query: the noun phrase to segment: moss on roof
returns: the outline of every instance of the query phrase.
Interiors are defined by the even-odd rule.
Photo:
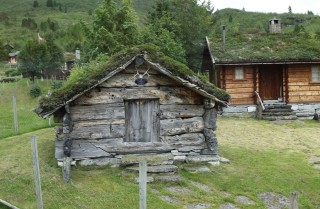
[[[236,35],[230,35],[226,37],[226,44],[223,48],[222,38],[213,37],[209,38],[211,51],[214,58],[217,64],[232,63],[245,63],[266,62],[270,63],[277,62],[297,62],[320,61],[320,35],[312,34],[250,34],[238,34]]]
[[[220,100],[225,102],[229,102],[230,96],[225,91],[208,82],[208,79],[204,76],[197,76],[195,72],[190,69],[185,65],[166,56],[156,47],[151,45],[141,45],[126,50],[117,54],[110,58],[104,57],[99,61],[95,61],[81,68],[77,67],[72,73],[63,87],[55,91],[54,90],[50,96],[43,97],[40,99],[38,108],[36,108],[35,112],[42,116],[54,110],[58,107],[63,105],[74,96],[97,84],[101,79],[105,78],[108,74],[129,61],[137,55],[146,54],[151,61],[159,64],[174,75],[182,78],[198,86],[207,92],[211,94]]]

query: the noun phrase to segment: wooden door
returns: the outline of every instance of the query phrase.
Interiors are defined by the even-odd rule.
[[[140,99],[136,100],[125,100],[125,122],[126,130],[124,142],[155,142],[159,141],[160,125],[160,120],[158,116],[159,110],[159,99]]]
[[[262,99],[265,100],[277,100],[280,96],[281,98],[282,90],[281,86],[282,84],[282,69],[280,65],[265,65],[259,68],[259,93]]]

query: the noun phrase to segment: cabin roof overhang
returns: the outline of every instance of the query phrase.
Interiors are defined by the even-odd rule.
[[[85,94],[94,88],[105,82],[112,77],[117,74],[123,71],[136,60],[137,57],[142,57],[147,65],[172,79],[178,83],[186,87],[204,97],[208,99],[212,100],[221,106],[228,106],[229,100],[225,101],[220,99],[213,95],[211,91],[208,91],[208,88],[203,88],[205,85],[200,79],[194,76],[189,76],[187,75],[183,78],[174,74],[169,70],[164,67],[160,64],[152,61],[149,57],[145,52],[144,54],[139,54],[133,57],[123,64],[117,67],[113,70],[109,72],[101,79],[97,80],[94,84],[78,93],[73,95],[69,98],[61,103],[56,105],[48,110],[46,110],[40,106],[33,110],[40,116],[46,118],[68,105],[73,101]],[[50,100],[50,96],[48,99]]]

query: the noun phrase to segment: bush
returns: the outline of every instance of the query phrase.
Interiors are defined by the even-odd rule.
[[[14,69],[10,69],[6,71],[5,70],[5,75],[8,77],[18,76],[22,74],[18,71],[20,70]]]
[[[63,82],[61,81],[54,81],[51,85],[51,89],[53,90],[61,88],[63,86]]]
[[[40,96],[41,94],[41,88],[38,86],[33,86],[30,90],[29,94],[30,94],[31,97],[36,98]]]

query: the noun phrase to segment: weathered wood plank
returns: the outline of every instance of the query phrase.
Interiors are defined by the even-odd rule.
[[[129,95],[136,95],[137,98],[141,98],[144,95],[157,95],[160,99],[160,104],[202,104],[202,97],[198,94],[193,91],[188,89],[185,87],[139,87],[137,88],[107,88],[95,89],[89,93],[81,97],[74,101],[75,104],[89,105],[92,104],[115,103],[121,103],[127,97],[133,98]]]
[[[193,133],[202,132],[204,129],[204,125],[203,118],[201,117],[192,117],[194,118],[183,119],[177,118],[179,119],[171,119],[161,120],[160,123],[160,135],[163,136],[167,136],[180,134],[189,133]]]
[[[161,105],[160,107],[161,113],[160,118],[163,119],[182,118],[201,117],[204,113],[203,105]]]
[[[106,82],[103,83],[99,86],[104,87],[112,88],[119,87],[135,87],[140,86],[135,83],[135,80],[138,78],[133,76],[136,74],[123,74],[123,73],[114,76]],[[152,75],[144,77],[149,81],[143,86],[147,87],[154,86],[175,86],[179,85],[175,81],[168,77],[164,75],[158,74],[160,75]]]
[[[96,140],[73,140],[71,158],[76,159],[94,158],[101,157],[111,157],[111,153],[120,154],[128,154],[151,153],[162,153],[169,152],[172,150],[189,151],[194,150],[198,150],[207,148],[203,133],[193,133],[191,134],[186,134],[171,136],[161,136],[160,138],[161,142],[123,142],[123,138],[119,138]],[[56,141],[56,151],[55,155],[57,159],[62,160],[64,156],[63,153],[63,141]]]
[[[83,127],[81,123],[76,123],[74,126],[74,130],[70,133],[70,137],[73,139],[93,139],[114,138],[124,137],[125,128],[124,124],[110,124],[112,125],[106,124],[98,124],[100,125],[93,124],[89,126],[84,126]]]
[[[73,106],[70,108],[72,121],[89,120],[98,120],[105,119],[103,120],[110,119],[123,119],[125,118],[124,107],[108,107],[108,105],[104,104],[98,104],[94,105],[84,106],[76,105],[78,106]]]
[[[113,138],[115,139],[102,140],[98,141],[90,140],[74,140],[72,146],[70,159],[71,158],[76,160],[79,159],[93,158],[102,157],[109,157],[112,155],[99,147],[99,145],[112,141],[116,141],[123,142],[122,138]],[[56,140],[55,158],[62,161],[64,157],[65,157],[63,153],[63,141]]]

